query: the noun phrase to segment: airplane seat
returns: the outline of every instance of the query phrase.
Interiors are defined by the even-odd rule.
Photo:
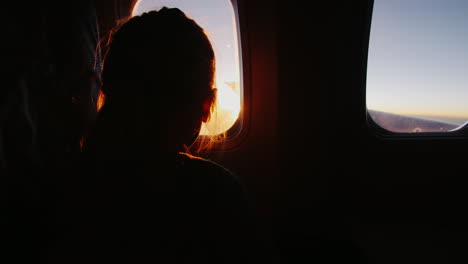
[[[5,12],[1,18],[7,42],[3,40],[6,70],[0,91],[0,176],[0,204],[5,216],[1,221],[1,246],[5,245],[0,262],[11,263],[31,263],[48,258],[46,251],[56,243],[56,236],[61,235],[56,224],[60,209],[61,181],[68,176],[74,158],[79,151],[79,141],[83,132],[95,113],[94,100],[97,96],[97,84],[94,67],[95,50],[98,39],[96,17],[91,1],[74,1],[73,8],[62,7],[58,13],[51,5],[55,1],[27,4],[10,1],[4,7],[15,12]]]
[[[44,233],[40,224],[41,204],[37,197],[41,197],[38,170],[40,159],[38,148],[38,118],[36,97],[41,88],[37,81],[37,63],[39,54],[33,52],[39,41],[40,32],[34,30],[30,26],[35,23],[40,26],[43,16],[30,10],[18,13],[6,12],[0,17],[4,31],[2,40],[3,48],[2,62],[5,66],[2,77],[2,86],[0,92],[0,207],[2,211],[0,223],[1,229],[0,244],[2,251],[0,262],[11,263],[29,263],[34,261],[32,255],[39,255],[41,249],[37,245]],[[18,7],[13,2],[11,8]],[[6,10],[11,6],[6,4]]]

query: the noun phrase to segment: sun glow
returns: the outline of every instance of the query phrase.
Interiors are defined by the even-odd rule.
[[[238,118],[240,111],[240,96],[238,92],[239,91],[237,82],[225,82],[224,85],[218,88],[216,108],[209,121],[203,124],[200,133],[202,135],[215,135],[220,134],[226,131],[231,128]]]

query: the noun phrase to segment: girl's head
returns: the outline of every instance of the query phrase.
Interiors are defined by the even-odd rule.
[[[203,30],[194,20],[190,19],[179,9],[165,7],[157,11],[152,11],[132,18],[120,26],[112,35],[103,64],[102,80],[103,84],[102,90],[105,97],[105,103],[102,112],[127,112],[121,117],[122,126],[132,126],[135,133],[131,133],[135,140],[144,142],[154,147],[153,143],[168,150],[183,150],[182,146],[190,146],[198,136],[202,122],[208,121],[216,100],[216,91],[214,87],[215,63],[215,55],[209,39]]]

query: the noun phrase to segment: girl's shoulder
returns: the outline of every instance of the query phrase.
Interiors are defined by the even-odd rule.
[[[188,174],[193,175],[197,181],[208,183],[213,183],[225,186],[226,187],[231,186],[243,189],[241,182],[237,175],[230,170],[223,166],[211,160],[189,154],[185,153],[179,153],[178,162],[183,169]]]

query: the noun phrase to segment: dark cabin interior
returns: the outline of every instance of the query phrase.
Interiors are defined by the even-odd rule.
[[[269,256],[279,263],[461,263],[466,261],[467,216],[463,213],[467,200],[465,176],[468,138],[465,130],[455,136],[390,136],[380,133],[369,121],[366,108],[366,70],[373,1],[295,1],[237,0],[242,45],[244,80],[247,93],[244,108],[248,131],[239,145],[228,151],[209,156],[236,172],[244,182],[255,206],[259,229],[269,246]],[[48,263],[50,249],[55,243],[55,205],[60,202],[60,177],[45,174],[46,168],[57,167],[73,170],[72,161],[80,150],[80,139],[96,116],[96,105],[99,89],[97,75],[101,67],[94,62],[103,52],[96,48],[99,41],[118,20],[129,15],[136,1],[94,0],[23,3],[11,1],[2,4],[4,67],[0,100],[1,232],[2,263]]]

